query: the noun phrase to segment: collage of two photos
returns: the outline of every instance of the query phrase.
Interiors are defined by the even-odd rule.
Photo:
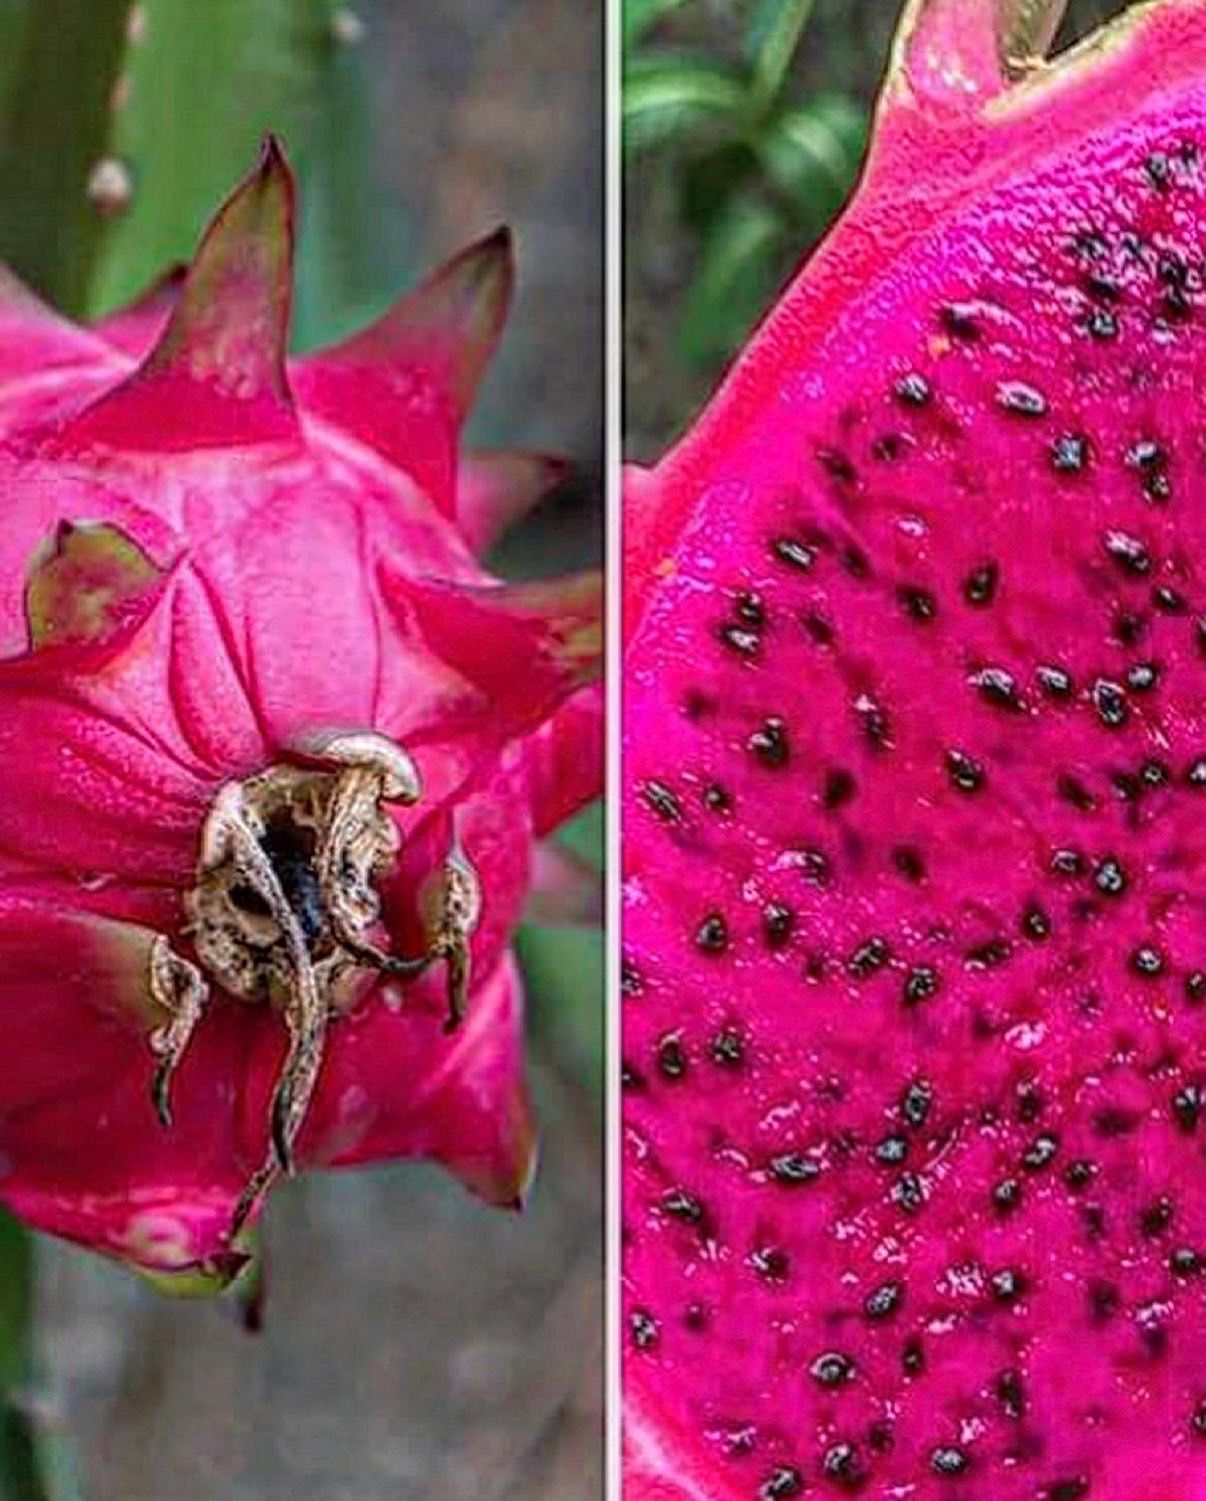
[[[1206,311],[1206,0],[0,0],[0,1030],[0,1501],[837,1501],[1206,1501],[1206,530],[1197,421]]]

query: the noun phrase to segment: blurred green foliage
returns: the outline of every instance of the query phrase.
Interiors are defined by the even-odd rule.
[[[801,101],[793,97],[791,67],[813,14],[813,0],[746,0],[738,6],[739,57],[729,59],[663,44],[658,27],[671,13],[698,5],[700,0],[625,0],[623,133],[626,156],[655,156],[658,170],[668,177],[680,220],[698,246],[697,261],[685,295],[678,335],[683,358],[695,368],[709,367],[726,357],[773,294],[785,262],[817,236],[847,195],[856,174],[865,140],[865,108],[843,93],[817,93]]]
[[[77,316],[98,316],[136,295],[170,264],[188,258],[209,215],[254,161],[258,140],[270,129],[282,136],[303,186],[295,336],[300,348],[336,336],[378,310],[412,272],[405,250],[412,237],[400,204],[386,201],[367,144],[370,128],[359,50],[341,43],[346,11],[332,0],[74,0],[0,0],[0,257],[56,305]],[[102,161],[128,191],[103,196],[89,190]]]

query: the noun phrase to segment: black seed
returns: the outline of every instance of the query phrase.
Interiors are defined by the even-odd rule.
[[[1071,249],[1080,259],[1091,262],[1103,258],[1108,251],[1108,243],[1101,231],[1094,229],[1082,229],[1076,233],[1071,243]]]
[[[1032,1173],[1042,1172],[1051,1166],[1058,1152],[1058,1139],[1050,1134],[1044,1134],[1035,1138],[1022,1157],[1022,1164],[1026,1171]]]
[[[897,1311],[903,1299],[904,1289],[901,1283],[894,1281],[889,1281],[880,1285],[870,1293],[864,1303],[864,1312],[867,1318],[876,1321],[887,1318]]]
[[[918,1213],[925,1203],[925,1192],[920,1178],[915,1173],[904,1173],[892,1187],[891,1198],[904,1212],[911,1215]]]
[[[1146,497],[1153,505],[1160,506],[1166,504],[1171,497],[1172,489],[1171,482],[1167,474],[1161,470],[1144,476],[1143,483],[1143,490]]]
[[[1191,1419],[1191,1431],[1196,1438],[1206,1438],[1206,1398],[1199,1402]]]
[[[969,605],[980,608],[989,606],[995,598],[999,586],[1000,568],[996,562],[989,561],[978,566],[966,579],[963,586],[964,597]]]
[[[1204,1106],[1203,1089],[1195,1083],[1188,1083],[1172,1099],[1171,1106],[1174,1117],[1183,1131],[1190,1133],[1195,1131],[1202,1117]]]
[[[1093,271],[1086,274],[1083,280],[1084,287],[1089,296],[1100,302],[1115,304],[1121,300],[1122,290],[1118,282],[1100,271]]]
[[[1172,165],[1168,156],[1163,152],[1153,152],[1144,160],[1144,171],[1150,185],[1159,192],[1165,192],[1172,183],[1173,177]]]
[[[744,626],[730,623],[719,628],[718,635],[722,643],[736,654],[747,659],[757,656],[761,648],[761,637],[757,631]]]
[[[864,737],[874,749],[879,750],[892,748],[891,726],[886,713],[880,704],[870,695],[863,693],[855,701],[854,707],[859,719]]]
[[[741,1036],[734,1029],[728,1028],[717,1034],[710,1046],[710,1055],[713,1061],[721,1067],[734,1068],[740,1067],[744,1059],[744,1048]]]
[[[778,560],[788,565],[805,572],[809,571],[814,567],[817,557],[817,550],[796,538],[784,536],[774,540],[771,545],[771,551]]]
[[[922,407],[928,404],[932,397],[932,389],[928,380],[918,372],[909,372],[898,379],[894,387],[895,398],[905,406]]]
[[[1090,1480],[1084,1476],[1076,1476],[1061,1479],[1052,1483],[1047,1489],[1045,1501],[1083,1501],[1090,1493]]]
[[[897,599],[907,615],[912,619],[919,622],[928,622],[934,619],[937,612],[937,602],[935,596],[928,591],[919,587],[904,585],[897,588]]]
[[[1036,669],[1036,678],[1043,692],[1053,699],[1065,699],[1070,697],[1073,691],[1073,681],[1069,673],[1061,667],[1049,664],[1040,664]]]
[[[1149,788],[1158,788],[1166,785],[1170,778],[1170,770],[1164,763],[1154,760],[1144,761],[1140,769],[1140,778],[1143,785]]]
[[[982,971],[998,967],[1009,959],[1013,948],[1007,939],[997,938],[974,947],[964,954],[964,963],[967,968],[974,971]]]
[[[843,484],[852,484],[857,478],[856,470],[847,455],[838,450],[829,448],[819,448],[817,452],[817,460],[830,477]]]
[[[1161,307],[1164,317],[1173,322],[1185,322],[1192,317],[1194,301],[1183,287],[1169,287],[1161,299]]]
[[[1051,463],[1056,472],[1064,474],[1080,473],[1086,466],[1090,457],[1090,446],[1088,440],[1081,434],[1065,434],[1057,437],[1051,446]]]
[[[911,882],[919,883],[926,878],[926,867],[921,854],[914,848],[907,846],[897,846],[892,853],[892,860],[897,871]]]
[[[1068,1187],[1074,1191],[1078,1191],[1088,1186],[1096,1175],[1096,1166],[1091,1162],[1084,1159],[1077,1159],[1069,1164],[1064,1175],[1064,1180]]]
[[[645,783],[640,792],[645,802],[658,817],[669,823],[681,823],[683,819],[683,810],[680,802],[672,790],[660,781],[652,780]]]
[[[767,718],[761,727],[750,735],[746,743],[746,748],[763,765],[772,769],[779,769],[786,765],[789,759],[789,746],[786,724],[781,718],[773,716]]]
[[[995,1301],[1004,1305],[1013,1305],[1027,1292],[1027,1279],[1019,1272],[1009,1267],[993,1273],[990,1283]]]
[[[821,1174],[820,1164],[814,1159],[800,1153],[790,1152],[778,1156],[771,1160],[769,1165],[771,1176],[781,1185],[794,1187],[806,1185],[815,1181]]]
[[[1129,714],[1122,685],[1108,679],[1098,679],[1094,684],[1092,690],[1093,703],[1100,721],[1108,728],[1118,728],[1125,724]]]
[[[827,1479],[838,1482],[843,1488],[860,1486],[865,1473],[856,1447],[850,1443],[842,1442],[834,1445],[826,1451],[822,1461],[822,1472]]]
[[[620,1080],[622,1090],[637,1092],[645,1089],[645,1081],[639,1070],[626,1061],[621,1061]]]
[[[1050,867],[1053,874],[1070,877],[1084,874],[1086,862],[1083,855],[1074,849],[1066,848],[1059,848],[1054,851],[1051,857]]]
[[[902,998],[905,1004],[911,1006],[919,1004],[937,993],[939,986],[939,977],[937,971],[930,966],[923,965],[912,968],[904,981]]]
[[[1149,438],[1137,440],[1126,453],[1126,462],[1129,467],[1146,472],[1151,472],[1163,468],[1167,462],[1167,453],[1157,441]]]
[[[832,644],[835,634],[833,626],[821,616],[815,612],[810,612],[802,618],[803,628],[812,641],[821,646],[828,646]]]
[[[1010,1178],[1003,1180],[995,1185],[992,1191],[992,1204],[999,1214],[1008,1214],[1017,1208],[1021,1202],[1022,1192],[1022,1186],[1018,1180]]]
[[[810,1374],[819,1385],[828,1388],[840,1387],[852,1378],[854,1370],[853,1362],[847,1355],[834,1351],[828,1351],[817,1357],[810,1367]]]
[[[821,797],[822,805],[827,811],[834,811],[849,802],[855,794],[857,786],[855,779],[849,771],[839,768],[832,768],[826,774],[823,785]]]
[[[1184,983],[1184,991],[1186,1002],[1190,1005],[1195,1007],[1206,1003],[1206,970],[1197,969],[1186,975]]]
[[[694,1333],[700,1333],[706,1331],[711,1321],[711,1311],[707,1305],[697,1302],[693,1302],[685,1307],[682,1320],[684,1327]]]
[[[780,1283],[786,1280],[790,1266],[790,1260],[786,1252],[776,1247],[759,1247],[750,1253],[749,1264],[760,1277],[771,1282]]]
[[[1091,1321],[1100,1327],[1115,1317],[1121,1305],[1121,1294],[1116,1284],[1095,1278],[1089,1281],[1086,1288],[1086,1300]]]
[[[1140,693],[1149,692],[1155,688],[1159,679],[1159,669],[1157,665],[1150,662],[1142,662],[1132,665],[1127,672],[1127,686],[1131,691]]]
[[[804,1483],[800,1472],[792,1466],[779,1466],[773,1471],[760,1488],[759,1495],[760,1501],[785,1501],[789,1498],[797,1496],[802,1492]]]
[[[1025,1413],[1027,1404],[1024,1383],[1020,1373],[1012,1368],[1001,1371],[997,1379],[995,1389],[997,1397],[1008,1417],[1015,1420],[1022,1418]]]
[[[1076,776],[1066,773],[1060,773],[1056,780],[1056,791],[1060,798],[1081,812],[1091,812],[1096,806],[1096,800],[1093,795]]]
[[[870,576],[870,563],[865,553],[853,545],[846,545],[839,551],[839,561],[849,575],[858,580],[864,580]]]
[[[633,1345],[639,1350],[649,1350],[657,1345],[659,1338],[659,1328],[655,1319],[646,1310],[634,1309],[630,1315],[629,1322],[630,1335]]]
[[[1142,1235],[1148,1239],[1157,1239],[1170,1228],[1174,1213],[1174,1206],[1170,1198],[1162,1196],[1143,1209],[1139,1217],[1139,1225]]]
[[[1012,414],[1029,418],[1036,418],[1045,415],[1048,409],[1046,400],[1042,393],[1029,384],[1018,381],[1009,381],[998,384],[996,398],[999,407]]]
[[[901,1100],[900,1109],[902,1117],[906,1125],[914,1129],[919,1129],[925,1124],[931,1108],[933,1099],[932,1087],[925,1080],[915,1080],[909,1084]]]
[[[1093,1113],[1093,1123],[1095,1131],[1105,1139],[1117,1139],[1133,1133],[1140,1123],[1141,1116],[1117,1106],[1105,1106]]]
[[[1033,1123],[1042,1114],[1045,1102],[1038,1086],[1031,1080],[1022,1080],[1016,1087],[1015,1092],[1018,1103],[1017,1115],[1019,1120],[1027,1124]]]
[[[669,1081],[677,1081],[687,1073],[687,1060],[680,1040],[677,1036],[671,1035],[660,1040],[657,1049],[657,1067],[660,1074]]]
[[[914,1379],[925,1370],[925,1355],[920,1339],[914,1337],[905,1342],[902,1353],[902,1369],[906,1378]]]
[[[704,1208],[702,1202],[695,1196],[682,1189],[672,1189],[663,1194],[661,1204],[664,1212],[672,1217],[685,1223],[699,1224],[704,1218]]]
[[[1198,1275],[1203,1269],[1204,1264],[1201,1256],[1193,1248],[1179,1247],[1171,1255],[1169,1261],[1169,1267],[1172,1274],[1179,1279],[1183,1280]]]
[[[894,1134],[882,1139],[875,1148],[874,1156],[877,1163],[886,1166],[899,1166],[907,1159],[909,1144],[906,1138],[900,1135]]]
[[[1151,596],[1154,605],[1164,614],[1177,615],[1184,613],[1187,607],[1185,599],[1179,592],[1167,585],[1160,585],[1153,588]]]
[[[980,670],[972,675],[971,682],[979,691],[982,698],[991,705],[1017,711],[1022,707],[1015,678],[1006,670],[999,667],[989,667]]]
[[[1127,611],[1117,613],[1112,628],[1115,639],[1122,645],[1128,647],[1136,645],[1144,636],[1146,629],[1146,623],[1143,617]]]
[[[970,756],[959,750],[949,750],[946,755],[946,765],[950,781],[957,790],[966,793],[975,793],[983,788],[985,777],[983,768]]]
[[[1128,880],[1124,870],[1119,861],[1113,856],[1107,856],[1098,863],[1093,876],[1095,888],[1103,895],[1116,898],[1124,894],[1128,886]]]
[[[936,1474],[945,1478],[958,1477],[966,1473],[970,1466],[970,1458],[965,1451],[955,1446],[943,1446],[933,1450],[930,1457],[931,1468]]]
[[[880,969],[887,963],[890,951],[886,942],[881,937],[872,937],[862,944],[850,957],[847,962],[847,972],[856,978],[866,978]]]
[[[807,848],[795,852],[795,863],[806,883],[815,886],[825,886],[831,877],[831,868],[829,860],[822,850]]]
[[[742,622],[756,628],[762,627],[766,621],[765,605],[760,595],[751,591],[739,591],[735,598],[735,613]]]
[[[1138,576],[1145,576],[1150,572],[1152,564],[1151,555],[1146,545],[1138,538],[1128,533],[1111,529],[1104,538],[1104,546],[1108,555],[1123,572]]]
[[[966,343],[977,342],[980,337],[980,330],[976,316],[975,305],[963,303],[945,305],[939,312],[940,323],[945,332],[955,339]]]
[[[1021,926],[1023,934],[1034,941],[1043,941],[1050,937],[1052,929],[1050,917],[1043,909],[1037,906],[1029,906],[1023,914]]]
[[[727,950],[729,943],[729,934],[726,921],[722,914],[712,913],[705,918],[697,929],[694,940],[696,948],[702,952],[713,955],[721,954]]]
[[[1155,947],[1145,944],[1135,949],[1130,958],[1130,963],[1134,972],[1144,978],[1156,978],[1162,973],[1164,966],[1164,958]]]
[[[702,789],[701,798],[706,808],[711,812],[721,814],[731,811],[732,805],[732,798],[728,791],[718,784],[709,784]]]
[[[1084,320],[1084,327],[1091,337],[1103,341],[1115,339],[1119,333],[1119,322],[1114,313],[1103,308],[1094,308]]]
[[[770,902],[762,910],[762,927],[764,940],[767,946],[773,950],[782,949],[789,943],[794,925],[795,915],[791,908],[780,902]]]
[[[871,1424],[867,1431],[867,1442],[872,1451],[876,1453],[889,1453],[894,1446],[894,1436],[891,1424],[886,1420],[880,1420]]]
[[[1192,789],[1206,788],[1206,755],[1195,759],[1188,767],[1185,774],[1185,783]]]

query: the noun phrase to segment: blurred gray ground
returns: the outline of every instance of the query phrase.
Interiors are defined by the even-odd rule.
[[[525,1501],[589,1501],[602,1495],[602,1159],[598,1093],[573,1060],[536,1041],[533,1072],[545,1157],[529,1211],[519,1218],[486,1209],[432,1169],[400,1168],[312,1178],[279,1191],[268,1218],[271,1279],[265,1332],[247,1336],[226,1305],[172,1303],[150,1293],[132,1275],[56,1243],[43,1242],[40,1289],[48,1413],[73,1436],[86,1501]],[[374,143],[385,178],[422,217],[416,264],[430,263],[504,219],[517,230],[521,286],[500,368],[489,377],[480,429],[487,438],[570,453],[587,472],[576,502],[548,513],[510,558],[526,572],[580,563],[599,553],[598,473],[602,423],[601,0],[360,0],[373,94]]]

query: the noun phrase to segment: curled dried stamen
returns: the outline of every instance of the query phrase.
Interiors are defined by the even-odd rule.
[[[417,771],[404,750],[369,732],[325,740],[312,755],[320,765],[280,764],[220,790],[203,827],[197,882],[186,900],[199,967],[175,954],[164,937],[156,943],[152,957],[151,993],[171,1017],[150,1039],[159,1061],[152,1092],[161,1121],[170,1122],[168,1094],[171,1077],[203,1012],[209,977],[236,1001],[271,1004],[282,1014],[290,1044],[272,1096],[266,1156],[238,1198],[231,1234],[238,1235],[276,1177],[293,1171],[295,1147],[318,1082],[330,1020],[350,1009],[365,989],[365,972],[374,970],[412,981],[440,961],[448,966],[448,1031],[459,1025],[466,1009],[470,966],[469,939],[478,922],[482,898],[476,874],[456,841],[428,898],[428,946],[418,957],[395,956],[381,949],[371,935],[381,916],[377,885],[391,867],[399,847],[399,831],[383,805],[391,801],[414,803],[421,794]]]
[[[151,947],[149,985],[151,997],[169,1013],[169,1021],[154,1031],[149,1038],[150,1049],[159,1061],[152,1082],[152,1099],[159,1119],[166,1126],[171,1124],[170,1092],[172,1079],[202,1014],[208,995],[208,988],[199,969],[173,951],[167,938],[159,934]]]

